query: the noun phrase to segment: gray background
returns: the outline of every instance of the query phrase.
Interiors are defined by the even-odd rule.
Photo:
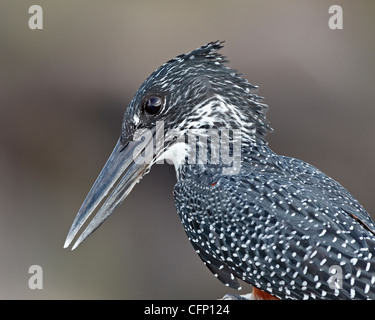
[[[299,158],[313,164],[341,183],[352,192],[371,214],[375,214],[374,179],[375,150],[374,145],[375,129],[374,82],[375,78],[374,1],[255,0],[251,1],[71,1],[21,1],[1,0],[0,19],[0,298],[11,299],[147,299],[218,298],[231,291],[220,283],[201,262],[188,241],[175,210],[172,195],[175,178],[174,168],[169,165],[156,165],[105,224],[75,251],[63,249],[64,240],[77,211],[119,137],[123,113],[133,94],[148,75],[168,59],[214,40],[226,40],[223,52],[231,61],[230,66],[242,72],[249,81],[260,86],[259,93],[270,107],[268,115],[275,132],[269,136],[270,147],[278,153]],[[31,31],[28,27],[28,7],[33,4],[40,4],[44,11],[44,30]],[[328,29],[328,7],[333,4],[341,4],[344,12],[344,30]],[[30,290],[28,286],[28,268],[35,263],[43,268],[43,290]]]

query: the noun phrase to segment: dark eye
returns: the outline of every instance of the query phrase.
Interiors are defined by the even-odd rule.
[[[151,96],[147,98],[144,103],[144,111],[148,113],[153,115],[158,113],[161,110],[163,102],[162,98],[158,96]]]

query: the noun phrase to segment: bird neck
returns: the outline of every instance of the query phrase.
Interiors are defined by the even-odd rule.
[[[180,180],[197,178],[202,181],[207,180],[207,183],[212,183],[221,176],[236,175],[243,173],[243,166],[247,167],[252,166],[255,168],[260,167],[268,162],[273,162],[277,161],[276,156],[269,148],[266,142],[261,139],[257,139],[252,135],[237,134],[236,132],[232,132],[229,138],[224,134],[219,144],[219,149],[213,147],[212,139],[209,140],[208,147],[203,143],[198,143],[197,145],[181,144],[175,146],[173,152],[174,154],[179,156],[178,161],[172,161],[175,167],[177,179]]]

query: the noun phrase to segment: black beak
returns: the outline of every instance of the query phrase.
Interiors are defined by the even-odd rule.
[[[92,233],[111,215],[114,210],[127,196],[131,191],[135,185],[143,176],[150,166],[150,159],[149,155],[145,157],[145,150],[150,150],[149,146],[153,147],[153,135],[143,135],[143,140],[130,141],[125,144],[119,140],[101,172],[91,189],[81,207],[72,225],[65,241],[64,248],[68,247],[85,222],[98,207],[98,211],[86,228],[73,245],[72,251]],[[102,205],[99,204],[104,201]]]

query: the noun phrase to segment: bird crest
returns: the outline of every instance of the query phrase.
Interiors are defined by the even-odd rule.
[[[174,61],[188,60],[191,59],[200,58],[212,60],[219,63],[228,62],[225,57],[219,51],[223,46],[224,41],[218,41],[220,40],[216,41],[210,42],[196,49],[184,54],[179,55],[169,61],[169,62]]]

